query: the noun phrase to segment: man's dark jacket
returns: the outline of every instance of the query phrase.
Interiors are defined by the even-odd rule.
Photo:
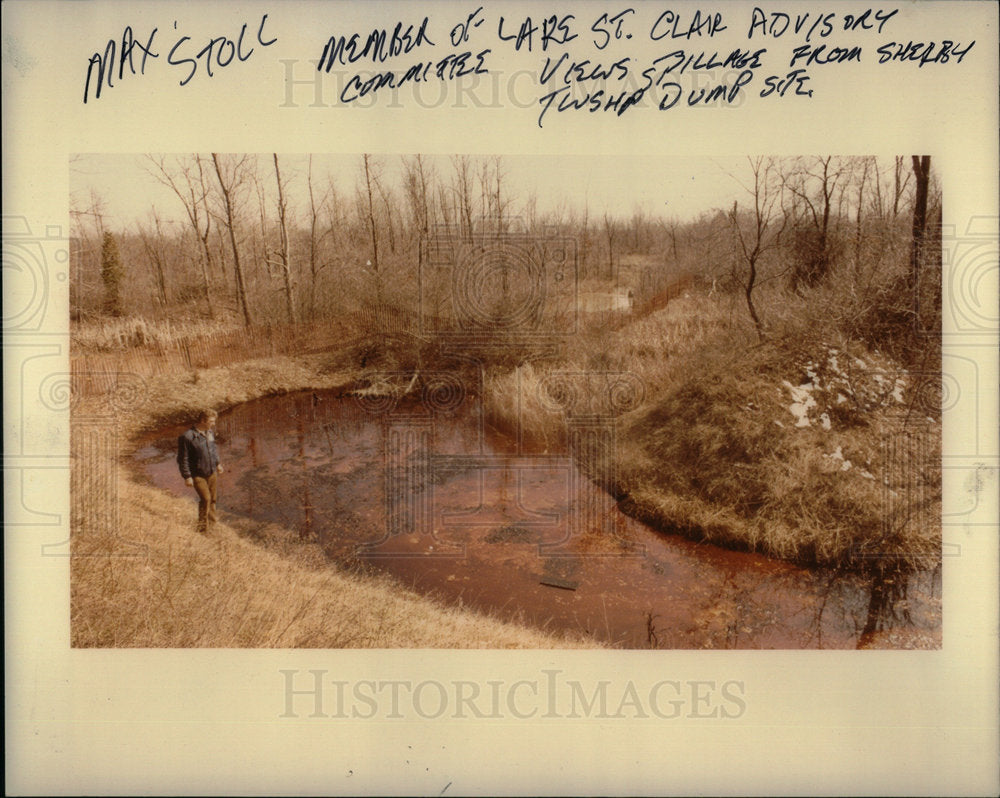
[[[211,429],[203,433],[195,429],[191,428],[178,438],[178,449],[177,460],[181,475],[185,480],[192,477],[200,477],[207,478],[215,472],[219,464],[219,456],[214,437],[214,433]]]

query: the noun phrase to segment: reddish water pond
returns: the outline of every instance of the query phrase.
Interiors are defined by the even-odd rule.
[[[321,543],[334,561],[375,567],[415,590],[541,628],[580,630],[603,642],[629,648],[853,648],[859,645],[940,647],[940,574],[924,574],[911,578],[906,599],[881,621],[879,634],[861,636],[869,617],[870,589],[856,579],[703,544],[653,530],[619,512],[610,497],[580,474],[568,453],[533,450],[487,428],[469,397],[438,395],[436,402],[343,398],[327,393],[304,393],[258,399],[221,414],[216,432],[225,472],[220,478],[220,510],[251,519],[279,523]],[[155,485],[194,500],[193,490],[184,486],[175,464],[176,440],[185,427],[163,429],[145,439],[136,454],[137,464]]]

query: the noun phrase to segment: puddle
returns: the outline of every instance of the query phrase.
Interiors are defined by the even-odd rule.
[[[261,521],[275,522],[321,542],[334,560],[368,564],[416,590],[545,629],[580,630],[608,644],[630,648],[857,648],[867,622],[870,590],[855,579],[664,535],[619,512],[610,497],[582,476],[567,453],[531,450],[485,427],[471,396],[438,394],[434,402],[409,401],[395,406],[377,396],[364,400],[307,392],[255,400],[221,414],[216,431],[225,472],[220,478],[220,510]],[[940,647],[940,573],[913,576],[904,610],[877,635],[864,635],[865,645]],[[184,427],[166,428],[145,438],[135,456],[137,464],[155,485],[195,501],[175,467],[176,441]]]

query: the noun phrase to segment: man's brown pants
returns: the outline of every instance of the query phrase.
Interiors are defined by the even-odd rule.
[[[194,487],[199,497],[198,531],[203,533],[207,531],[209,523],[213,523],[217,520],[216,511],[217,489],[217,476],[214,472],[212,476],[206,477],[193,476]]]

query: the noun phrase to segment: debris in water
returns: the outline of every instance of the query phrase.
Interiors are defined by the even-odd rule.
[[[540,580],[540,584],[546,586],[550,586],[570,590],[576,590],[580,582],[547,575]]]

